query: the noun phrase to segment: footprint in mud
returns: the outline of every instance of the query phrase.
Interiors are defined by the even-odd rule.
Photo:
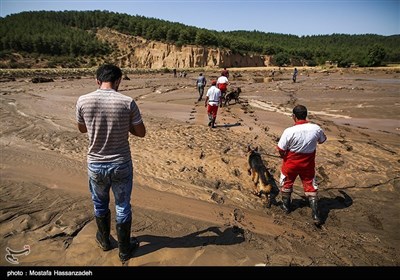
[[[196,108],[192,108],[192,112],[191,110],[189,120],[191,120],[195,119],[194,113],[195,115],[196,111],[197,113]]]
[[[383,226],[381,221],[372,213],[371,213],[367,215],[369,221],[374,228],[379,230],[383,230]]]
[[[205,155],[204,151],[201,151],[201,153],[199,157],[201,159],[202,159],[206,156]]]
[[[327,162],[336,166],[337,167],[338,167],[342,166],[345,162],[342,160],[338,161],[334,161],[328,160]]]
[[[218,204],[224,204],[225,200],[224,197],[214,192],[211,197],[211,199],[217,203]]]
[[[346,145],[346,151],[350,152],[351,151],[353,150],[353,147],[350,145]]]
[[[344,145],[346,149],[346,151],[350,151],[349,152],[353,150],[353,147],[350,145],[346,143],[348,142],[344,139],[340,140],[338,140],[338,142]]]
[[[225,164],[229,164],[230,163],[229,159],[223,158],[224,157],[221,158],[222,162],[224,162]]]
[[[319,168],[318,166],[318,171],[322,178],[325,180],[329,181],[329,177],[326,173],[324,167],[320,166]]]
[[[234,213],[233,213],[235,221],[240,222],[244,219],[244,212],[240,209],[236,208],[235,210],[234,208]]]

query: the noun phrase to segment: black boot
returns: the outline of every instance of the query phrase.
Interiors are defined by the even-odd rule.
[[[116,224],[117,235],[118,237],[119,257],[122,263],[128,260],[132,257],[132,255],[134,250],[139,247],[139,243],[136,238],[132,238],[132,241],[130,236],[131,228],[131,220],[128,221],[128,222]]]
[[[315,223],[319,225],[322,221],[320,215],[318,207],[318,198],[315,196],[310,196],[309,199],[310,207],[312,210],[312,217]]]
[[[211,124],[211,128],[215,128],[216,126],[215,127],[215,122],[216,118],[212,118]]]
[[[289,214],[291,210],[291,193],[287,193],[281,192],[282,199],[282,203],[281,208],[282,209],[284,210],[286,214]]]
[[[105,216],[101,217],[95,217],[97,226],[98,228],[96,235],[96,240],[98,244],[103,251],[107,251],[112,249],[111,243],[110,240],[110,236],[111,216],[110,211],[108,211],[108,212]]]

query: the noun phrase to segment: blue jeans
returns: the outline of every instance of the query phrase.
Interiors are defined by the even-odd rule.
[[[197,85],[198,90],[200,98],[201,97],[202,97],[204,93],[204,85]]]
[[[88,167],[89,187],[94,205],[95,216],[99,217],[107,215],[109,210],[110,194],[110,187],[112,190],[115,198],[116,212],[116,223],[124,223],[130,220],[132,216],[130,200],[131,200],[131,195],[133,184],[133,171],[132,160],[124,163],[89,163]]]

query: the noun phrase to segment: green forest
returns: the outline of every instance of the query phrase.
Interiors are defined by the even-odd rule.
[[[96,39],[95,33],[97,29],[107,27],[128,35],[139,36],[152,40],[178,45],[194,45],[227,49],[235,53],[268,55],[273,56],[277,66],[290,65],[292,60],[303,61],[305,65],[312,66],[321,65],[328,61],[335,61],[339,67],[348,67],[352,65],[363,67],[381,66],[393,63],[400,63],[400,34],[389,36],[383,36],[374,34],[352,35],[341,34],[301,36],[255,31],[214,31],[158,19],[112,12],[95,10],[97,11],[64,11],[60,12],[50,11],[24,12],[0,18],[0,59],[15,52],[27,55],[62,57],[67,57],[73,60],[80,56],[93,57],[106,55],[112,53],[112,46]]]

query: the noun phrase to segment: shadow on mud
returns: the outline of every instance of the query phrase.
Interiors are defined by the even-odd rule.
[[[322,221],[321,225],[323,225],[327,219],[331,210],[336,209],[342,209],[350,207],[353,203],[353,199],[343,190],[338,190],[343,196],[337,196],[333,198],[327,197],[323,197],[319,194],[319,206],[320,216]],[[298,209],[305,207],[310,207],[308,200],[305,196],[301,196],[300,195],[301,199],[296,199],[292,197],[291,212],[295,212],[297,208]],[[280,201],[275,203],[275,205],[280,205],[283,203]]]
[[[200,247],[210,245],[232,245],[241,243],[245,241],[244,230],[236,226],[232,227],[229,227],[222,231],[219,227],[212,227],[183,236],[179,237],[162,236],[152,235],[142,235],[137,237],[140,243],[146,243],[145,245],[141,245],[134,254],[134,257],[136,257],[151,253],[163,248],[179,248]]]
[[[220,127],[224,128],[231,127],[241,126],[241,123],[239,122],[231,124],[219,124],[221,125],[216,124],[215,127],[216,128],[222,128]]]

